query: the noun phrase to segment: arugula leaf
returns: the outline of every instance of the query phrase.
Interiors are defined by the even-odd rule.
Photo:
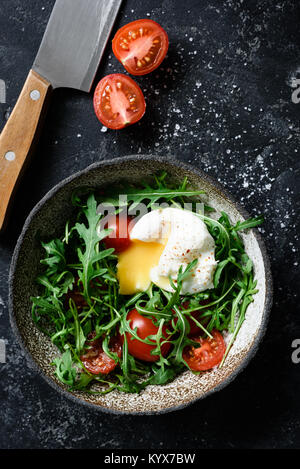
[[[59,266],[62,270],[64,268],[66,263],[65,254],[65,248],[63,242],[58,239],[54,239],[47,243],[41,243],[47,254],[47,257],[41,260],[40,263],[48,266],[47,274],[50,275],[58,270]]]
[[[149,384],[156,385],[161,385],[166,384],[169,382],[173,381],[176,376],[181,369],[182,371],[182,367],[164,368],[158,368],[153,367],[153,374],[150,380],[149,379]]]
[[[218,286],[223,269],[224,269],[229,262],[229,259],[226,259],[222,261],[217,265],[216,271],[215,269],[214,280],[214,287],[216,288]]]
[[[102,273],[103,271],[95,267],[95,263],[99,262],[110,255],[114,252],[113,248],[104,250],[99,252],[96,248],[99,248],[99,242],[110,233],[110,230],[103,230],[99,232],[98,228],[101,215],[97,214],[97,203],[93,194],[89,196],[87,203],[87,208],[83,210],[87,220],[88,226],[82,223],[76,223],[75,228],[84,243],[84,251],[82,248],[78,248],[78,257],[83,267],[82,271],[79,271],[79,276],[83,285],[84,295],[90,305],[90,286],[91,280]]]
[[[75,382],[76,378],[76,370],[73,366],[73,361],[70,349],[67,349],[60,357],[56,357],[53,361],[52,365],[56,366],[55,373],[61,382],[69,386],[73,386]]]
[[[252,218],[250,218],[242,222],[238,221],[235,226],[234,225],[231,229],[235,231],[238,231],[256,227],[257,226],[258,226],[264,222],[264,218],[263,215],[260,215],[260,216]]]
[[[253,268],[253,263],[251,259],[250,259],[246,253],[243,253],[241,257],[241,265],[244,272],[244,273],[249,274],[250,274]]]
[[[40,297],[31,297],[32,304],[40,308],[40,311],[47,313],[50,312],[56,312],[56,306],[53,305],[53,303],[44,298]]]
[[[150,207],[160,201],[169,202],[179,197],[191,197],[206,193],[202,190],[186,190],[187,180],[186,178],[179,188],[174,188],[166,187],[165,180],[168,175],[164,172],[160,175],[155,177],[157,187],[153,188],[146,182],[142,182],[143,188],[138,190],[136,187],[126,184],[120,189],[120,193],[126,197],[123,198],[115,197],[115,191],[107,191],[104,203],[111,204],[116,207],[123,208],[129,204],[132,211],[138,204],[148,201],[147,207]]]
[[[93,381],[94,377],[93,375],[90,375],[84,372],[81,372],[78,380],[71,385],[71,389],[79,391],[86,390],[86,389],[90,384]]]
[[[75,328],[74,327],[75,343],[75,349],[77,353],[81,353],[79,352],[83,349],[86,339],[86,338],[79,321],[78,312],[75,303],[72,299],[70,299],[69,304],[74,320],[74,324]]]

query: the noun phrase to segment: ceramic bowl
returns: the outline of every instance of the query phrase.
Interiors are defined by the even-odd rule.
[[[206,201],[218,211],[223,210],[228,213],[232,221],[242,220],[249,217],[245,210],[235,202],[232,196],[204,172],[170,158],[135,155],[96,163],[63,181],[51,190],[36,206],[28,216],[14,253],[11,266],[9,282],[9,307],[12,327],[21,345],[39,373],[44,377],[49,384],[69,398],[97,409],[118,413],[143,414],[168,412],[185,406],[205,397],[229,384],[246,365],[256,352],[259,343],[264,334],[272,300],[272,284],[269,261],[263,241],[257,230],[250,230],[242,235],[248,255],[252,259],[259,292],[254,296],[254,301],[248,308],[245,320],[223,367],[206,372],[201,375],[194,375],[188,370],[179,375],[173,382],[163,386],[149,386],[139,394],[127,394],[114,391],[106,395],[93,395],[83,392],[70,392],[54,376],[54,367],[49,364],[59,352],[46,336],[38,330],[32,321],[30,297],[38,294],[35,280],[41,269],[40,259],[42,254],[39,240],[44,237],[60,236],[73,208],[70,201],[72,192],[78,187],[89,186],[101,188],[125,180],[136,183],[162,170],[166,170],[174,181],[181,182],[186,175],[194,189],[203,189],[206,193]]]

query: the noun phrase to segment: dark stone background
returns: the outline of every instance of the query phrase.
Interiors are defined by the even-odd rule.
[[[147,102],[147,113],[139,124],[121,131],[104,131],[93,113],[92,96],[77,91],[62,89],[55,92],[36,154],[19,190],[8,230],[0,239],[0,335],[7,343],[7,364],[0,364],[0,448],[177,448],[283,448],[300,446],[299,365],[293,364],[291,358],[293,340],[300,337],[300,320],[297,294],[299,290],[299,164],[300,142],[299,116],[300,104],[294,104],[291,99],[293,79],[300,78],[299,6],[293,0],[238,0],[217,1],[126,0],[114,29],[135,19],[149,17],[161,23],[169,34],[170,46],[168,57],[156,72],[136,79],[144,91]],[[9,325],[7,305],[7,278],[12,252],[26,216],[39,199],[57,182],[96,161],[137,152],[173,155],[203,169],[229,189],[253,215],[264,212],[266,220],[262,230],[272,261],[275,293],[274,304],[267,333],[256,356],[244,372],[226,389],[184,410],[161,416],[133,417],[112,416],[86,409],[60,396],[32,370],[16,342]],[[0,128],[4,126],[30,68],[42,37],[54,0],[0,0],[0,78],[6,81],[8,103],[0,105]],[[110,45],[98,72],[98,78],[113,72],[125,72],[112,54]]]

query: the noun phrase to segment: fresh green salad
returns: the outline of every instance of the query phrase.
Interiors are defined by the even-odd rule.
[[[56,377],[71,390],[83,390],[90,393],[107,393],[115,389],[127,393],[138,393],[148,385],[164,385],[186,369],[199,374],[218,366],[222,366],[245,318],[247,308],[257,291],[252,262],[246,253],[239,231],[258,226],[264,221],[261,216],[232,224],[227,214],[222,212],[217,216],[213,208],[206,205],[198,206],[204,191],[194,191],[185,179],[178,187],[170,183],[168,174],[164,172],[139,185],[122,184],[103,190],[83,188],[72,195],[74,211],[59,238],[41,240],[44,254],[41,260],[42,272],[38,277],[39,296],[32,297],[32,318],[37,327],[51,339],[60,352],[53,362]],[[150,214],[169,228],[161,238],[151,239],[143,229]],[[166,223],[166,213],[173,213],[183,223]],[[148,212],[136,220],[136,211],[145,206]],[[99,210],[99,206],[114,208],[108,215]],[[183,250],[184,245],[185,252],[175,255],[175,248]],[[229,332],[229,340],[224,340],[223,332]],[[189,223],[193,224],[190,230],[186,229]]]

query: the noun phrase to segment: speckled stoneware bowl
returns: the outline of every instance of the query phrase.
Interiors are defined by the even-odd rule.
[[[29,215],[17,244],[12,260],[9,284],[9,306],[12,327],[21,344],[39,372],[54,388],[76,401],[104,411],[135,414],[161,413],[181,408],[222,388],[230,382],[247,364],[256,351],[265,330],[272,300],[272,283],[269,262],[264,243],[256,230],[251,230],[242,235],[248,254],[253,261],[259,292],[254,298],[254,302],[249,306],[245,320],[222,369],[214,369],[201,375],[194,375],[188,370],[184,372],[172,382],[163,386],[149,386],[139,394],[127,394],[114,391],[106,395],[92,395],[82,392],[69,392],[56,378],[50,363],[59,352],[46,336],[41,333],[32,322],[30,297],[37,294],[37,285],[34,281],[41,270],[40,260],[42,253],[39,240],[44,237],[58,236],[62,234],[65,223],[73,209],[70,201],[73,190],[81,186],[104,187],[126,179],[134,183],[161,170],[167,170],[174,180],[181,181],[186,175],[193,188],[205,190],[207,202],[217,210],[225,210],[233,221],[242,220],[249,216],[221,186],[203,172],[173,159],[137,155],[97,163],[63,181],[51,190],[37,205]]]

